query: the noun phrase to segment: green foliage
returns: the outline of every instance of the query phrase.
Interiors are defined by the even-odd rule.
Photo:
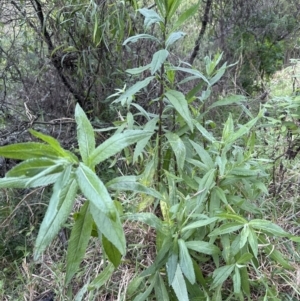
[[[240,48],[243,53],[244,57],[250,58],[243,65],[241,72],[241,78],[243,86],[248,92],[252,92],[253,89],[259,89],[258,85],[255,82],[256,74],[262,79],[269,80],[272,75],[283,66],[284,60],[284,53],[285,49],[283,41],[275,41],[270,38],[266,35],[262,40],[257,43],[256,41],[256,37],[246,33],[242,35],[242,39],[243,43]],[[255,87],[255,83],[258,86]],[[252,72],[248,71],[252,70]]]
[[[229,80],[234,82],[234,89],[239,88],[251,95],[251,94],[262,90],[275,72],[281,69],[284,65],[289,63],[289,57],[298,57],[298,51],[295,51],[297,26],[299,11],[299,7],[295,7],[294,3],[287,1],[275,1],[271,0],[267,2],[260,0],[256,1],[250,0],[246,2],[241,0],[221,0],[217,2],[212,2],[212,8],[213,12],[210,17],[212,21],[208,23],[207,29],[200,45],[200,54],[203,59],[207,53],[215,53],[215,49],[222,49],[226,61],[233,63],[237,63],[233,69],[226,76]],[[227,79],[227,87],[231,84]]]
[[[32,130],[31,133],[47,143],[24,143],[0,147],[0,155],[10,158],[25,160],[8,172],[0,182],[1,187],[34,187],[54,183],[52,196],[46,213],[39,231],[35,246],[34,256],[37,260],[58,233],[70,214],[79,188],[87,199],[80,211],[73,227],[68,248],[66,282],[68,284],[77,270],[85,252],[94,221],[97,227],[99,237],[102,241],[105,251],[109,252],[108,257],[116,267],[120,263],[120,255],[125,253],[126,243],[118,210],[101,180],[97,177],[94,171],[95,165],[120,151],[125,147],[138,141],[148,136],[150,132],[138,131],[126,131],[108,139],[101,145],[95,148],[94,131],[83,110],[77,105],[75,113],[75,117],[77,124],[77,135],[80,154],[83,162],[79,162],[78,157],[63,149],[55,139]]]
[[[125,39],[137,33],[141,25],[136,23],[135,12],[138,8],[137,1],[84,1],[63,0],[42,2],[34,1],[27,4],[23,1],[10,3],[9,7],[3,3],[1,9],[0,37],[1,41],[0,65],[2,72],[0,78],[1,91],[6,91],[1,95],[10,105],[10,101],[7,96],[17,92],[18,97],[14,97],[22,104],[25,94],[21,95],[22,90],[28,95],[33,80],[37,80],[36,89],[32,90],[28,101],[29,108],[39,97],[38,105],[34,114],[46,119],[50,110],[58,118],[62,115],[66,115],[66,93],[51,93],[51,98],[55,99],[55,108],[50,105],[51,101],[39,101],[47,99],[52,88],[62,84],[73,97],[90,116],[106,121],[110,120],[109,116],[112,112],[106,98],[112,91],[111,87],[117,85],[124,77],[122,65],[132,64],[131,58],[121,45]],[[9,13],[11,21],[9,25],[2,20]],[[53,70],[59,74],[51,80]]]
[[[261,213],[256,200],[267,191],[264,182],[268,176],[259,162],[253,158],[255,142],[255,135],[251,130],[262,116],[262,112],[244,125],[236,125],[230,114],[224,125],[221,137],[215,137],[202,123],[204,115],[212,108],[245,101],[243,96],[233,96],[214,103],[203,112],[193,108],[205,104],[212,86],[221,78],[227,68],[225,63],[219,70],[217,66],[221,59],[221,55],[212,58],[206,58],[206,75],[194,69],[179,66],[174,68],[166,55],[161,56],[168,44],[162,40],[158,44],[160,48],[154,55],[151,64],[128,72],[135,75],[150,69],[155,78],[146,78],[148,84],[156,80],[162,94],[158,96],[160,111],[158,115],[152,116],[154,123],[158,121],[158,135],[143,145],[145,149],[139,153],[146,152],[146,147],[151,145],[156,150],[148,160],[150,167],[154,161],[157,176],[155,185],[162,196],[158,204],[161,215],[161,222],[153,215],[142,213],[127,215],[130,220],[141,221],[155,229],[157,234],[157,255],[153,264],[141,273],[141,277],[149,277],[149,285],[143,294],[138,294],[135,300],[146,300],[151,291],[156,294],[154,287],[156,273],[165,268],[166,278],[162,277],[170,299],[174,291],[178,300],[189,300],[197,288],[202,292],[199,296],[221,301],[226,296],[224,288],[230,277],[233,284],[232,294],[239,298],[250,297],[251,285],[247,269],[255,272],[264,253],[269,254],[270,258],[287,269],[294,269],[278,250],[269,253],[274,246],[265,243],[268,236],[294,238],[275,223],[259,218]],[[183,81],[198,80],[198,87],[188,92],[186,97],[182,92],[173,89],[172,81],[168,82],[167,77],[169,71],[191,74]],[[161,6],[159,10],[160,16],[155,12],[143,11],[147,24],[159,23],[161,30],[165,31],[168,24],[167,6]],[[212,262],[216,268],[205,280],[201,272],[201,265],[207,261]],[[134,91],[130,88],[122,94],[134,101]],[[156,40],[155,36],[141,35],[129,39],[136,41],[141,38]],[[149,172],[147,166],[139,181],[147,181]],[[129,112],[134,102],[127,103]],[[202,97],[196,96],[201,89]],[[257,216],[253,220],[248,216]],[[172,287],[173,291],[167,288]]]
[[[290,95],[292,96],[274,97],[265,104],[266,112],[265,111],[266,121],[263,125],[265,134],[259,137],[264,144],[270,145],[271,152],[268,154],[271,159],[275,160],[274,168],[280,165],[281,159],[283,157],[289,160],[295,159],[299,151],[299,129],[298,122],[300,115],[299,107],[300,99],[298,95]],[[276,151],[271,149],[276,145],[279,138],[284,139],[285,144]]]
[[[0,187],[34,187],[53,183],[53,193],[36,241],[34,255],[37,260],[54,238],[71,213],[76,196],[80,191],[86,199],[75,217],[68,246],[65,284],[69,284],[83,258],[91,235],[97,234],[101,242],[102,250],[109,262],[99,276],[81,290],[76,300],[87,291],[102,287],[120,264],[126,252],[126,240],[122,226],[122,221],[138,221],[154,229],[156,234],[156,253],[153,263],[145,268],[128,286],[127,296],[134,301],[142,301],[150,298],[158,300],[223,300],[231,297],[241,300],[250,298],[253,287],[259,280],[266,287],[266,297],[273,288],[267,279],[249,280],[253,274],[260,276],[259,268],[261,261],[291,270],[295,269],[275,247],[280,238],[298,240],[275,223],[264,219],[258,201],[267,191],[265,184],[268,176],[259,160],[255,159],[255,125],[262,116],[262,112],[244,124],[237,124],[230,113],[222,128],[213,134],[206,125],[205,116],[211,109],[245,101],[242,96],[235,95],[206,106],[213,86],[221,79],[227,68],[226,62],[219,69],[222,53],[205,59],[205,74],[186,65],[173,66],[168,49],[185,35],[181,32],[169,32],[170,21],[178,9],[181,0],[156,0],[157,10],[140,9],[146,30],[151,26],[157,26],[161,33],[159,37],[149,34],[140,34],[126,39],[123,45],[137,42],[141,39],[156,41],[157,47],[150,64],[127,70],[129,74],[138,76],[139,80],[129,88],[120,89],[112,97],[117,97],[115,101],[127,110],[127,117],[114,134],[97,147],[93,127],[81,107],[77,104],[75,114],[80,158],[62,148],[55,139],[32,130],[32,134],[44,143],[31,142],[0,147],[0,156],[24,160],[0,179]],[[95,172],[96,165],[124,150],[127,162],[134,164],[140,172],[135,176],[127,175],[115,178],[105,184]],[[152,202],[141,204],[131,212],[126,212],[120,204],[112,199],[109,189],[134,192],[140,195],[142,202],[145,195],[152,197]],[[149,113],[135,102],[135,95],[150,85],[157,86],[159,93],[152,101],[158,104],[158,113]],[[147,119],[146,124],[142,125],[135,120],[132,109],[137,109]],[[178,84],[195,82],[194,88],[185,93],[177,89]],[[179,24],[191,16],[193,12],[189,7],[179,19]],[[97,24],[93,31],[94,42],[99,44]],[[177,76],[189,74],[178,83]],[[136,143],[134,151],[129,147]],[[209,273],[203,273],[209,267]]]

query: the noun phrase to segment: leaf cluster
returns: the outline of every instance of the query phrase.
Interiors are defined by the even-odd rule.
[[[149,131],[126,131],[117,134],[108,139],[102,144],[96,147],[94,131],[83,110],[77,105],[75,115],[77,126],[77,136],[82,162],[72,153],[62,148],[57,140],[47,135],[31,130],[30,133],[37,138],[41,139],[44,143],[36,142],[20,143],[1,147],[0,152],[3,157],[24,160],[9,171],[0,182],[0,187],[21,188],[43,186],[53,184],[53,192],[36,240],[34,258],[38,259],[46,248],[56,236],[72,211],[76,196],[80,190],[87,200],[78,213],[72,230],[67,253],[67,262],[66,283],[69,283],[83,258],[92,231],[93,223],[95,223],[98,234],[102,241],[104,249],[115,266],[120,263],[121,255],[125,255],[126,244],[118,209],[114,203],[104,184],[97,176],[94,171],[96,165],[119,152],[125,147],[149,136]]]

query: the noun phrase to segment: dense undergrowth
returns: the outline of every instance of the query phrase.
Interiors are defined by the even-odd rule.
[[[110,277],[104,277],[101,273],[106,266],[100,244],[95,238],[91,238],[82,262],[70,288],[61,286],[65,276],[66,244],[63,235],[69,236],[73,218],[69,218],[64,225],[64,229],[45,252],[42,261],[35,263],[31,259],[36,232],[43,217],[43,208],[49,199],[49,191],[39,188],[32,191],[6,189],[2,197],[6,204],[2,208],[2,226],[6,234],[3,238],[2,253],[2,300],[20,300],[24,298],[31,300],[43,293],[48,296],[55,292],[55,300],[67,300],[74,299],[74,295],[84,286],[101,274],[99,287],[94,288],[84,297],[93,300],[133,300],[136,293],[146,288],[147,282],[143,283],[138,277],[141,272],[155,261],[157,248],[156,233],[153,228],[140,222],[125,220],[123,225],[127,243],[127,252],[117,270]],[[291,234],[298,235],[298,205],[299,177],[297,156],[289,158],[288,153],[289,137],[281,115],[277,116],[272,110],[268,109],[270,116],[263,118],[255,128],[256,136],[256,142],[253,157],[258,159],[268,176],[264,181],[267,191],[250,202],[256,206],[258,216],[263,219],[273,221]],[[249,273],[249,281],[251,285],[250,300],[259,300],[264,298],[270,300],[297,300],[299,295],[298,288],[298,276],[299,248],[298,243],[272,239],[265,244],[273,244],[293,266],[296,270],[288,270],[268,259],[270,254],[261,254],[259,264],[256,269]],[[125,212],[147,211],[151,212],[153,198],[145,195],[121,191],[113,196],[121,202]],[[215,268],[213,261],[201,260],[201,269],[204,276],[213,275]],[[233,283],[227,279],[223,286],[223,299],[236,300],[232,292]],[[270,99],[265,103],[274,109],[273,91],[277,94],[276,85],[272,86],[281,77],[279,72],[271,86]],[[290,106],[286,99],[297,100],[291,94],[276,103],[282,107]],[[74,205],[74,211],[78,211],[84,200],[78,196]],[[235,148],[243,150],[243,144],[241,140]],[[41,207],[41,216],[37,214],[36,207]],[[14,201],[19,199],[18,192],[24,196],[21,201]],[[251,104],[255,109],[255,99]],[[293,133],[294,140],[298,133]],[[20,223],[25,216],[24,224]],[[285,118],[292,115],[284,114]],[[291,114],[297,113],[291,109]],[[286,71],[283,69],[283,78]],[[254,215],[250,212],[249,218]]]
[[[99,130],[93,128],[86,114],[77,103],[75,111],[78,145],[71,151],[63,148],[55,138],[30,129],[33,141],[0,147],[0,155],[18,161],[0,181],[2,204],[0,215],[2,232],[0,251],[2,256],[0,294],[3,300],[41,300],[42,295],[50,300],[220,300],[299,300],[298,196],[299,186],[298,138],[299,100],[296,92],[286,96],[279,96],[273,85],[264,104],[241,95],[216,95],[212,88],[222,77],[228,68],[227,63],[221,64],[222,54],[205,57],[202,73],[185,62],[174,64],[171,48],[183,39],[184,33],[177,30],[192,14],[192,10],[187,10],[173,23],[171,19],[177,10],[180,1],[157,2],[157,11],[150,9],[138,10],[144,18],[145,34],[134,35],[124,41],[123,46],[130,48],[132,44],[144,39],[155,41],[156,50],[148,64],[125,70],[131,77],[132,85],[121,87],[111,97],[113,106],[117,106],[121,117],[111,127]],[[153,91],[148,111],[137,102],[147,91]],[[109,135],[99,141],[98,137],[107,131]],[[156,31],[148,32],[155,25]]]

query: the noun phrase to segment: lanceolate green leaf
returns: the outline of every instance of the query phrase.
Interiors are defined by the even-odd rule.
[[[172,20],[171,19],[177,10],[182,1],[180,0],[169,0],[167,1],[166,1],[168,9],[167,10],[167,16],[168,20]]]
[[[291,236],[288,232],[284,231],[281,227],[267,220],[258,219],[254,219],[249,222],[249,226],[251,226],[251,227],[261,231],[273,234],[274,236],[287,237]]]
[[[225,193],[222,188],[221,188],[217,186],[215,187],[214,188],[214,189],[216,193],[216,194],[224,204],[228,205],[228,203]]]
[[[25,188],[29,178],[25,177],[3,177],[5,178],[0,178],[0,188]]]
[[[77,183],[73,176],[71,171],[71,167],[68,167],[61,175],[59,179],[56,182],[53,188],[53,193],[50,200],[49,205],[39,231],[35,246],[34,254],[34,258],[38,259],[41,254],[46,248],[57,234],[61,227],[68,217],[72,209],[75,198],[78,188]]]
[[[50,136],[43,134],[32,129],[29,130],[29,131],[31,135],[32,135],[42,140],[47,143],[55,149],[62,157],[67,158],[72,162],[78,162],[78,158],[72,153],[70,151],[66,150],[61,147],[59,142],[54,138]]]
[[[186,98],[188,101],[189,102],[194,99],[195,95],[202,89],[205,84],[201,81],[200,83],[195,86],[186,94]],[[201,101],[205,101],[209,96],[211,92],[210,88],[205,91],[202,91],[200,99]],[[198,78],[194,76],[190,76],[192,77],[189,77],[182,81],[188,81],[188,79],[192,80],[194,78]]]
[[[248,239],[249,232],[249,228],[246,224],[239,235],[240,239],[239,240],[239,249],[242,249],[246,243]]]
[[[221,68],[219,69],[218,70],[216,74],[209,80],[210,84],[210,86],[212,86],[217,82],[220,80],[220,79],[224,74],[226,70],[227,63],[225,62]]]
[[[167,1],[155,0],[156,5],[161,15],[161,16],[165,16],[167,8]]]
[[[151,25],[155,23],[163,22],[163,20],[155,11],[151,9],[143,8],[144,9],[139,9],[139,12],[145,17],[144,21],[144,25],[146,29]]]
[[[85,295],[88,290],[88,284],[90,283],[85,283],[76,294],[73,299],[75,301],[82,301]]]
[[[257,236],[254,230],[250,227],[249,228],[248,241],[250,246],[251,246],[252,251],[255,257],[256,258],[257,258],[258,252],[258,245]]]
[[[98,22],[98,18],[97,14],[95,14],[94,21],[95,19],[93,34],[93,41],[96,46],[98,46],[100,44],[102,37],[102,31],[100,29]]]
[[[241,286],[243,290],[243,291],[249,298],[250,300],[250,285],[249,276],[248,272],[247,267],[243,267],[239,269],[240,274],[241,278]]]
[[[154,75],[156,71],[160,69],[162,65],[166,60],[169,54],[169,52],[165,49],[161,49],[154,54],[150,65],[151,75]]]
[[[111,263],[113,263],[113,264],[116,269],[119,265],[121,261],[122,254],[119,251],[114,245],[114,244],[105,237],[105,235],[102,235],[102,244],[105,252]]]
[[[163,232],[164,230],[163,224],[159,218],[154,214],[149,212],[142,212],[140,213],[130,213],[125,215],[125,218],[129,220],[138,221],[143,223],[155,229],[160,232]]]
[[[121,176],[123,177],[119,177],[115,178],[107,183],[106,182],[106,187],[111,189],[125,191],[131,191],[139,193],[144,193],[152,196],[159,199],[163,199],[163,196],[153,188],[149,188],[140,183],[136,182],[138,180],[136,176]]]
[[[28,177],[32,177],[38,174],[48,168],[55,165],[56,161],[52,159],[46,158],[32,158],[20,163],[7,172],[6,176],[9,177],[21,177],[23,176]]]
[[[244,227],[242,224],[233,222],[234,223],[229,223],[222,225],[214,230],[209,234],[209,237],[217,236],[225,234],[234,232]]]
[[[209,170],[208,166],[200,161],[201,160],[198,160],[186,158],[186,161],[190,163],[193,167],[193,168],[197,167],[199,171],[208,172]],[[196,187],[195,189],[197,189]],[[198,188],[198,185],[197,186]]]
[[[169,132],[165,134],[170,144],[174,154],[175,154],[176,160],[178,166],[180,171],[183,170],[184,165],[186,157],[186,149],[185,145],[181,139],[178,135],[174,133]]]
[[[258,242],[264,246],[263,248],[267,256],[269,257],[284,268],[290,270],[294,270],[295,268],[290,264],[288,262],[284,257],[282,253],[275,249],[273,245],[269,243],[269,242],[263,235],[259,235],[258,240]]]
[[[236,266],[235,268],[235,272],[232,278],[233,280],[234,288],[234,292],[238,294],[240,293],[241,289],[241,278],[239,270]]]
[[[185,9],[181,15],[180,15],[178,19],[175,23],[172,29],[172,31],[173,31],[178,28],[187,20],[195,14],[198,10],[198,9],[200,2],[198,2],[198,3],[192,6],[186,10]]]
[[[84,256],[87,247],[91,232],[93,223],[93,219],[90,213],[89,208],[89,203],[87,200],[83,206],[82,206],[78,215],[75,223],[72,229],[71,235],[68,243],[67,258],[67,267],[66,272],[65,283],[68,284],[78,269],[81,262]]]
[[[226,234],[220,237],[221,245],[223,250],[222,251],[222,256],[226,264],[230,263],[230,260],[232,255],[235,251],[238,248],[231,250],[231,246],[229,236],[230,235]]]
[[[171,284],[174,291],[179,301],[189,301],[187,289],[185,281],[180,267],[178,263],[176,271],[172,284]]]
[[[200,123],[195,120],[193,120],[193,124],[194,123],[196,127],[203,136],[206,139],[211,142],[215,142],[216,141],[212,134],[205,129]]]
[[[149,63],[148,65],[140,67],[129,69],[126,70],[126,72],[130,74],[135,75],[139,74],[151,68],[149,67],[151,66]]]
[[[124,255],[126,251],[126,242],[121,222],[120,221],[118,214],[115,219],[112,219],[101,211],[91,203],[90,206],[90,211],[97,226],[98,232],[99,234],[99,231],[117,248],[122,255]]]
[[[166,42],[166,48],[167,48],[186,35],[186,33],[179,31],[180,32],[175,32],[171,33]]]
[[[133,158],[133,162],[136,162],[139,156],[143,151],[149,141],[151,137],[151,135],[149,135],[149,136],[145,138],[138,141],[135,148]],[[144,125],[144,130],[153,132],[154,133],[156,126],[157,128],[157,123],[159,119],[158,117],[154,117],[154,118],[147,122],[145,126]]]
[[[79,105],[79,104],[76,105],[75,114],[75,118],[77,125],[77,136],[80,154],[81,154],[82,160],[87,166],[88,164],[91,153],[95,150],[95,141],[94,130],[85,113]]]
[[[157,121],[158,117],[157,115],[151,113],[146,111],[142,106],[136,103],[131,103],[131,106],[133,106],[137,109],[139,113],[135,114],[135,116],[139,115],[144,116],[147,120],[148,121],[152,121],[151,118],[151,117]],[[145,130],[151,130],[151,126],[148,125],[148,123],[142,128]]]
[[[148,297],[152,291],[156,282],[156,278],[154,275],[151,280],[150,284],[144,292],[139,294],[139,295],[135,297],[133,301],[143,301],[147,300]]]
[[[32,142],[28,142],[26,143],[21,143],[4,146],[0,147],[0,156],[7,158],[15,159],[24,160],[35,158],[45,158],[43,157],[54,159],[61,157],[61,155],[59,152],[49,145],[48,145],[41,143]]]
[[[80,188],[82,192],[85,196],[93,205],[104,213],[104,214],[109,216],[114,219],[116,216],[117,212],[113,202],[106,188],[102,182],[99,178],[90,168],[86,166],[81,162],[76,172],[77,180]]]
[[[56,182],[60,176],[62,172],[60,171],[56,172],[50,173],[49,174],[36,176],[33,178],[27,178],[26,185],[26,187],[32,187],[30,188],[46,186],[50,184],[52,184]]]
[[[143,81],[139,81],[129,88],[114,101],[116,103],[121,102],[122,105],[129,104],[130,104],[133,96],[138,92],[149,84],[154,78],[153,76],[145,78]]]
[[[246,168],[240,167],[236,167],[232,169],[228,175],[235,175],[241,177],[256,177],[267,176],[267,174],[261,172],[261,170],[253,170]]]
[[[63,157],[67,158],[72,162],[78,162],[78,158],[72,153],[67,150],[63,149],[60,144],[56,139],[52,137],[36,131],[32,129],[30,129],[29,132],[34,136],[49,144],[49,145]]]
[[[226,219],[233,220],[242,224],[247,224],[248,222],[249,221],[245,219],[245,218],[238,214],[229,213],[225,212],[220,212],[222,213],[218,213],[217,216],[218,217],[221,219]]]
[[[57,181],[61,174],[61,172],[56,172],[58,173],[54,173],[43,176],[41,176],[33,180],[32,179],[31,177],[5,177],[0,179],[0,188],[22,188],[31,187],[31,188],[43,186],[47,186],[47,185],[55,183]]]
[[[231,133],[226,141],[227,143],[231,143],[235,141],[244,135],[249,133],[250,129],[255,125],[259,118],[260,117],[256,117],[244,125],[241,126],[237,132],[233,133]]]
[[[170,90],[166,92],[165,95],[167,98],[172,104],[178,113],[184,119],[191,130],[192,132],[193,130],[193,125],[190,113],[187,102],[184,95],[180,92],[175,90]]]
[[[213,103],[208,109],[209,109],[220,106],[225,106],[242,102],[247,100],[245,96],[241,95],[232,95],[220,100]]]
[[[222,58],[223,54],[224,53],[218,53],[214,55],[213,59],[209,56],[207,56],[204,58],[206,70],[206,73],[210,76],[212,76],[214,73],[217,66],[220,62]]]
[[[184,240],[183,239],[179,239],[178,241],[179,249],[179,264],[183,273],[192,285],[193,284],[195,283],[195,275],[193,265],[193,263],[187,247]]]
[[[220,254],[220,249],[216,246],[214,244],[203,241],[187,241],[185,243],[188,249],[190,249],[196,251],[200,253],[211,255],[218,254]]]
[[[160,43],[158,39],[155,37],[151,35],[147,34],[140,34],[130,37],[123,42],[123,45],[125,45],[129,43],[129,42],[134,43],[141,39],[146,39],[155,41],[159,43]]]
[[[133,278],[130,282],[127,287],[126,296],[129,297],[133,296],[134,295],[139,291],[139,286],[140,288],[142,281],[143,283],[144,278],[139,275],[137,277]],[[129,298],[129,300],[131,299],[133,298]]]
[[[64,168],[67,168],[62,164],[65,162],[57,162],[57,164],[50,166],[34,176],[30,178],[29,179],[26,184],[28,187],[32,187],[37,180],[39,183],[39,179],[40,179],[46,176],[59,173],[63,171]]]
[[[169,69],[173,70],[185,72],[193,75],[200,79],[202,79],[204,81],[209,85],[209,81],[208,80],[202,73],[197,70],[189,68],[177,67],[172,67]]]
[[[202,206],[202,205],[206,200],[207,195],[209,190],[213,188],[216,184],[215,179],[215,169],[212,169],[205,173],[203,177],[197,181],[199,184],[198,188],[198,192],[193,196],[191,197],[192,201],[190,202],[189,202],[188,206],[190,206],[191,210],[195,210],[195,206],[198,207]]]
[[[173,245],[173,242],[171,237],[169,236],[165,236],[162,242],[159,246],[159,250],[157,254],[153,264],[141,273],[140,276],[144,277],[150,275],[154,274],[157,271],[164,265],[167,263],[168,258],[168,254],[170,251]]]
[[[217,187],[215,186],[210,192],[209,201],[208,206],[209,204],[209,211],[211,215],[213,215],[220,210],[221,206],[221,201],[217,194],[215,188]],[[213,223],[210,227],[210,229],[213,229],[215,225]]]
[[[99,163],[116,154],[122,150],[126,147],[138,141],[147,137],[151,136],[153,133],[149,131],[137,130],[129,130],[122,133],[116,134],[108,139],[95,149],[95,151],[91,154],[90,161],[91,165],[93,166]]]
[[[232,116],[230,113],[226,121],[223,128],[222,138],[223,142],[226,142],[230,140],[232,135],[234,134],[234,126]]]
[[[224,151],[221,156],[217,156],[215,159],[216,162],[219,168],[219,176],[222,177],[224,176],[227,163],[226,153]]]
[[[234,270],[235,266],[235,264],[231,264],[233,265],[227,265],[216,269],[213,273],[213,279],[214,277],[213,283],[211,287],[212,289],[217,287],[220,285],[222,285],[232,272]]]
[[[179,246],[178,248],[178,243],[175,239],[175,241],[173,241],[173,246],[171,250],[166,264],[168,280],[169,283],[172,283],[176,272],[179,256],[178,252]]]
[[[250,261],[253,257],[254,256],[250,253],[246,253],[242,254],[240,258],[237,260],[237,264],[243,265],[244,264],[245,264]]]
[[[199,220],[194,222],[189,223],[188,225],[183,228],[182,227],[182,232],[184,232],[188,230],[193,229],[199,228],[210,224],[215,222],[215,221],[219,219],[216,217],[211,217],[213,218],[208,218]]]
[[[209,169],[214,168],[214,164],[215,165],[211,157],[207,151],[199,144],[194,142],[195,141],[189,140],[192,145],[196,151],[199,156],[201,160]]]
[[[156,283],[154,287],[155,291],[155,293],[157,300],[162,300],[167,301],[171,300],[169,298],[168,290],[167,292],[166,286],[162,277],[158,271],[156,276],[157,278]]]

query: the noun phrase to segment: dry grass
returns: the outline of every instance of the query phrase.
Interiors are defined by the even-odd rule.
[[[281,96],[292,95],[292,94],[296,89],[300,87],[300,63],[296,61],[292,61],[290,66],[287,67],[280,71],[276,72],[272,78],[270,85],[271,91],[271,96],[275,97],[277,96]]]
[[[90,242],[83,261],[78,272],[74,277],[68,288],[64,286],[66,254],[66,247],[59,237],[56,238],[37,263],[33,261],[31,252],[26,256],[11,262],[3,256],[0,266],[1,274],[0,279],[3,278],[2,287],[2,291],[0,285],[0,294],[1,300],[28,301],[40,301],[47,297],[56,296],[53,300],[60,301],[73,300],[72,296],[76,296],[83,287],[87,285],[101,273],[107,264],[101,250],[101,246],[99,240],[91,237]],[[83,300],[105,301],[110,300],[126,300],[127,290],[130,281],[134,278],[146,267],[150,266],[153,262],[156,250],[155,241],[155,232],[149,227],[139,223],[129,222],[125,222],[124,229],[127,241],[127,253],[118,269],[114,273],[106,285],[97,290],[86,292]],[[82,200],[78,199],[75,205],[75,208],[79,206]],[[35,235],[31,233],[31,241],[34,241]]]

